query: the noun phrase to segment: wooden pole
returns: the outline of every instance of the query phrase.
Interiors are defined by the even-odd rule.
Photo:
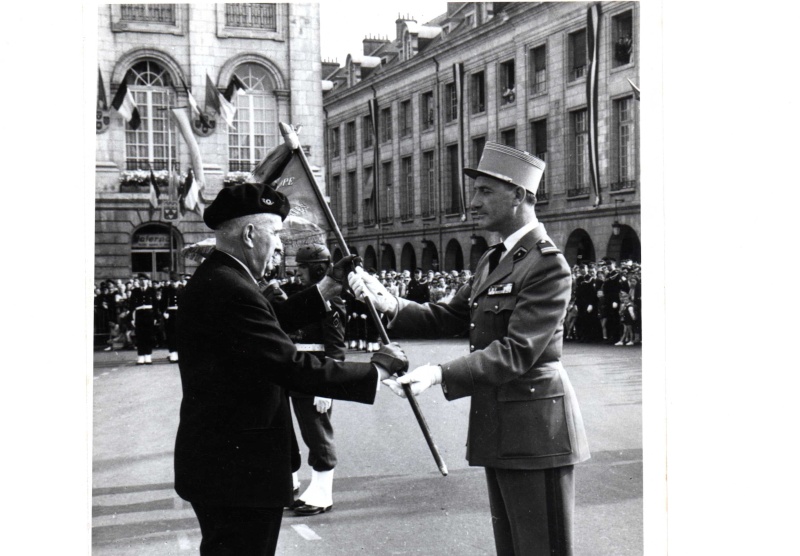
[[[285,141],[300,159],[328,223],[335,236],[344,256],[349,256],[350,252],[339,227],[312,173],[304,152],[301,147],[296,132],[288,125],[281,122],[279,126]],[[416,399],[412,393],[410,385],[404,383],[403,388],[413,412],[442,476],[447,476],[448,472],[446,465],[443,460],[433,439],[429,428]],[[383,344],[391,343],[389,337],[371,298],[364,298],[371,317],[377,328]]]

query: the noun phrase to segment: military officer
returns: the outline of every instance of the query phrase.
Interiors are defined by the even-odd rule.
[[[485,468],[496,548],[498,555],[572,555],[572,530],[574,503],[573,465],[590,458],[583,423],[575,393],[561,362],[564,319],[571,291],[571,273],[565,259],[534,214],[535,195],[546,163],[522,151],[490,142],[485,147],[477,169],[464,169],[468,176],[475,179],[475,193],[470,205],[486,230],[498,233],[504,240],[485,253],[477,265],[475,276],[447,304],[420,304],[390,296],[374,278],[357,271],[349,279],[355,294],[371,296],[378,309],[390,315],[390,328],[408,336],[439,337],[469,333],[470,353],[457,359],[420,367],[397,380],[410,385],[414,396],[439,383],[447,400],[471,396],[467,452],[468,464]],[[404,397],[403,389],[393,383],[392,390]]]
[[[291,403],[304,441],[308,449],[308,463],[312,470],[310,483],[304,492],[290,507],[298,515],[309,516],[332,510],[332,483],[337,457],[334,441],[334,433],[331,421],[332,401],[328,398],[312,396],[298,392],[290,392]],[[344,339],[346,314],[345,301],[337,295],[329,300],[331,308],[322,320],[308,325],[289,336],[295,341],[295,349],[313,354],[322,362],[327,357],[344,362],[347,347]],[[297,251],[295,259],[297,265],[296,276],[301,286],[308,287],[317,283],[326,276],[331,264],[331,254],[324,244],[302,245]]]

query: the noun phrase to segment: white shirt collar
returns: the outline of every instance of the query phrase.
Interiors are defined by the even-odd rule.
[[[517,230],[509,236],[502,242],[505,247],[505,250],[500,258],[501,260],[516,244],[522,237],[540,225],[539,220],[535,220],[528,223]]]

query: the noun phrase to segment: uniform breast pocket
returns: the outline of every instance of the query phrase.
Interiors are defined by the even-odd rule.
[[[507,330],[511,315],[516,305],[516,296],[510,295],[504,295],[502,296],[488,296],[484,303],[484,314],[485,324],[489,330],[496,330],[503,331]]]
[[[501,386],[498,390],[497,398],[500,427],[498,451],[500,458],[521,458],[544,457],[567,454],[572,452],[566,412],[563,385],[557,373],[547,373],[536,378],[521,378]]]

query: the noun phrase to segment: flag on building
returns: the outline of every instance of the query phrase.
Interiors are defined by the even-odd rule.
[[[182,84],[186,93],[188,102],[191,109],[191,115],[197,117],[200,121],[202,125],[208,128],[212,127],[207,115],[202,112],[197,101],[193,95],[190,88],[187,85],[181,76]]]
[[[139,111],[132,95],[127,86],[127,83],[123,80],[112,102],[112,106],[128,123],[133,130],[138,129],[141,122]]]
[[[593,206],[597,207],[600,203],[600,181],[598,147],[598,80],[599,50],[600,46],[599,35],[601,11],[599,2],[588,7],[588,20],[587,24],[588,34],[588,71],[586,80],[587,94],[589,169],[595,198]]]
[[[463,63],[454,63],[453,68],[454,87],[456,98],[456,116],[458,124],[457,151],[457,161],[458,165],[457,178],[457,190],[462,222],[466,220],[466,200],[464,171],[464,144],[463,140],[464,130],[463,103],[463,90],[464,78]],[[450,103],[450,98],[445,100]]]
[[[97,105],[97,110],[107,110],[108,108],[107,99],[104,85],[100,68],[98,66],[98,82]]]
[[[232,103],[234,102],[234,98],[240,90],[246,90],[247,88],[240,78],[234,74],[231,79],[223,95],[228,101]]]
[[[158,208],[160,195],[161,194],[160,189],[156,181],[156,178],[151,167],[150,171],[149,186],[149,196],[150,204],[152,208]]]
[[[196,186],[192,169],[190,167],[185,181],[179,189],[179,199],[181,214],[185,214],[187,210],[192,211],[196,210],[199,202],[199,198],[198,191]]]
[[[372,200],[372,209],[374,212],[374,221],[379,222],[379,210],[381,194],[378,190],[377,185],[379,181],[380,155],[380,142],[378,138],[378,110],[377,99],[373,98],[368,101],[368,106],[371,122],[371,132],[373,136],[373,157],[372,190],[370,197]]]
[[[630,78],[627,78],[628,81],[631,87],[634,92],[635,98],[638,101],[640,101],[640,89],[632,82]]]
[[[171,112],[186,143],[189,150],[191,165],[193,172],[193,180],[188,189],[184,186],[186,190],[183,202],[186,209],[190,211],[200,210],[199,192],[205,186],[205,180],[201,154],[196,140],[192,131],[190,119],[187,106],[178,108],[172,108]]]
[[[239,89],[237,82],[242,83],[238,78],[232,80],[225,92],[230,95],[230,99],[218,90],[207,74],[206,95],[206,104],[214,109],[226,123],[230,128],[235,129],[233,125],[233,120],[236,112],[236,108],[232,101]]]

